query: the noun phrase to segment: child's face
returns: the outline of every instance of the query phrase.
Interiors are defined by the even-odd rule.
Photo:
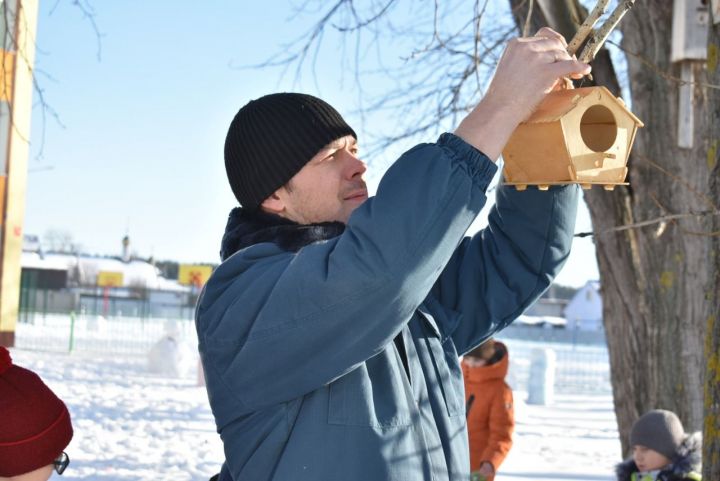
[[[672,462],[667,457],[651,449],[641,445],[635,445],[633,448],[633,459],[638,468],[642,472],[651,471],[663,468]]]
[[[49,465],[38,469],[31,472],[20,475],[7,478],[0,476],[0,481],[46,481],[50,478],[53,472],[53,465]]]
[[[487,365],[488,363],[495,353],[496,349],[494,341],[490,340],[473,350],[464,357],[464,361],[471,367],[481,367]]]

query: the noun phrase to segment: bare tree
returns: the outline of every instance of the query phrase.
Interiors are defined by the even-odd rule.
[[[43,236],[43,251],[72,254],[77,254],[81,248],[80,244],[75,242],[71,233],[67,231],[59,229],[48,229]]]
[[[59,126],[64,127],[60,117],[46,97],[43,80],[54,80],[51,74],[36,67],[25,56],[28,49],[36,50],[38,45],[17,45],[17,40],[14,33],[17,28],[16,22],[18,10],[23,8],[23,0],[0,0],[0,35],[2,39],[2,51],[16,53],[21,56],[15,68],[24,68],[32,70],[33,74],[32,80],[33,84],[34,104],[40,108],[38,112],[41,117],[41,130],[37,157],[42,157],[45,143],[45,129],[48,119],[54,120]],[[101,61],[101,40],[102,36],[96,18],[96,13],[89,0],[56,0],[50,11],[50,16],[59,8],[66,6],[76,9],[90,26],[93,31],[97,45],[97,60]],[[10,62],[0,62],[0,75],[5,76],[11,75],[13,67]],[[0,111],[0,117],[7,114],[10,119],[10,124],[15,128],[11,103],[8,112]],[[0,98],[11,99],[11,92],[0,91]],[[2,82],[3,90],[10,85],[6,82]]]
[[[703,358],[704,333],[712,331],[712,321],[718,317],[720,280],[717,258],[719,254],[720,186],[717,181],[717,164],[706,160],[713,137],[709,114],[709,95],[717,95],[717,83],[708,80],[702,64],[696,64],[696,79],[703,79],[694,86],[695,117],[694,149],[682,149],[677,146],[676,128],[678,120],[679,67],[670,63],[672,19],[672,4],[640,2],[620,26],[623,33],[622,48],[626,52],[629,71],[628,78],[634,112],[647,123],[638,135],[630,163],[630,186],[612,195],[599,191],[588,191],[585,195],[592,217],[601,280],[616,413],[624,451],[628,449],[627,438],[631,423],[650,408],[666,408],[677,412],[689,430],[700,430],[703,426],[703,381],[706,362],[716,358],[709,346]],[[565,35],[573,33],[584,12],[576,0],[555,1],[556,12],[544,11],[545,17],[535,21],[549,24]],[[594,64],[595,79],[619,94],[618,83],[608,55],[603,55]],[[717,405],[719,398],[717,392],[706,395],[706,403]],[[720,465],[720,460],[711,461],[706,445],[706,465]],[[647,226],[640,225],[646,219],[660,219]],[[618,229],[629,224],[639,227],[635,229]],[[706,413],[705,428],[713,420]],[[706,438],[714,436],[706,430]]]
[[[672,19],[672,2],[639,1],[619,26],[623,34],[620,46],[627,60],[627,80],[634,113],[646,123],[638,134],[629,166],[629,186],[610,193],[597,189],[584,192],[590,210],[600,272],[615,408],[624,455],[628,452],[628,433],[634,420],[652,407],[676,411],[688,430],[706,429],[705,467],[706,479],[719,479],[720,387],[720,363],[718,359],[720,299],[720,174],[717,159],[720,109],[717,66],[709,75],[702,63],[695,64],[694,105],[695,124],[693,149],[677,147],[679,67],[670,62]],[[394,0],[364,2],[362,10],[353,0],[338,0],[318,14],[319,20],[307,34],[283,54],[263,64],[295,67],[296,75],[320,47],[323,34],[331,28],[356,43],[356,78],[368,74],[359,67],[369,45],[382,45],[385,37],[408,40],[413,45],[403,62],[380,72],[396,80],[375,101],[361,104],[363,110],[386,110],[397,115],[399,131],[380,136],[379,147],[442,127],[476,104],[506,39],[523,30],[535,31],[546,24],[571,39],[588,13],[578,0],[509,0],[510,9],[488,20],[488,1],[423,2]],[[607,50],[602,49],[593,62],[593,80],[618,95],[621,89],[618,76]],[[361,34],[370,34],[370,41],[361,41]],[[308,11],[314,3],[308,0],[303,6]],[[717,45],[717,25],[713,36]]]
[[[704,354],[705,365],[703,451],[703,480],[720,479],[720,406],[720,316],[717,309],[708,315],[706,322]],[[707,149],[706,161],[708,181],[717,201],[720,190],[720,89],[709,89],[707,93],[709,109],[708,116],[709,127],[706,145]],[[720,12],[718,12],[709,33],[707,71],[709,84],[720,85]],[[711,256],[706,260],[714,274],[707,288],[711,294],[708,300],[716,305],[720,304],[718,284],[720,284],[720,219],[716,218],[712,228],[715,234],[712,239]],[[697,159],[702,162],[703,158]]]
[[[424,138],[441,130],[443,125],[452,125],[473,108],[482,94],[506,41],[517,33],[510,17],[490,14],[489,9],[490,0],[450,0],[427,5],[422,2],[395,0],[372,0],[365,2],[337,0],[331,3],[311,0],[304,3],[299,14],[314,12],[320,18],[300,39],[282,48],[279,54],[254,67],[281,67],[281,76],[292,76],[299,80],[304,67],[313,67],[326,36],[340,34],[341,50],[352,54],[339,56],[345,70],[352,71],[360,114],[382,112],[395,122],[396,130],[383,132],[369,131],[371,150],[376,151],[405,139]],[[387,54],[387,44],[396,46],[405,53],[399,58]],[[458,10],[467,12],[462,22],[456,22]],[[384,87],[379,91],[367,85],[380,82]]]

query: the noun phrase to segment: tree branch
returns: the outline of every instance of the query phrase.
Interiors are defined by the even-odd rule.
[[[635,0],[623,0],[614,10],[608,19],[596,33],[592,36],[583,49],[578,58],[581,61],[586,63],[592,60],[600,49],[607,38],[625,14],[633,7]]]
[[[571,56],[574,55],[582,44],[591,33],[595,25],[600,18],[606,11],[609,0],[599,0],[594,8],[579,28],[574,36],[568,45],[567,51]]]
[[[592,236],[599,236],[648,226],[679,219],[697,217],[716,216],[720,216],[720,210],[715,210],[711,211],[707,211],[691,212],[661,216],[653,219],[615,227],[598,232],[591,231],[578,233],[573,236],[580,238]],[[714,234],[716,233],[706,233],[703,235]]]
[[[522,33],[522,37],[528,37],[531,23],[532,16],[534,5],[534,0],[529,0],[529,4],[528,11],[523,28]],[[606,1],[608,0],[603,0]]]

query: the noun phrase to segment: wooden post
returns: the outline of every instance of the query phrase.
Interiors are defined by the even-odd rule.
[[[691,149],[693,147],[694,127],[694,67],[696,62],[704,62],[707,57],[708,19],[709,15],[708,6],[703,4],[702,0],[675,0],[673,7],[673,15],[671,61],[680,63],[682,83],[679,87],[678,96],[678,106],[677,145],[681,148]]]
[[[0,4],[0,13],[7,20],[3,45],[8,49],[0,50],[3,71],[0,77],[0,176],[6,179],[0,221],[0,345],[13,346],[19,305],[22,243],[27,173],[27,160],[29,152],[30,125],[33,85],[33,69],[35,50],[35,32],[38,4],[37,0],[6,0]]]
[[[679,88],[678,109],[677,143],[680,148],[692,149],[693,145],[694,123],[694,112],[693,91],[694,73],[692,61],[683,61],[681,64],[681,77],[683,81]]]

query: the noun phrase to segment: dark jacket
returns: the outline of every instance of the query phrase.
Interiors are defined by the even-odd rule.
[[[696,433],[686,437],[679,450],[677,457],[673,460],[671,464],[662,469],[656,477],[657,481],[701,481],[701,470],[702,438],[700,433]],[[639,471],[632,457],[616,466],[617,481],[634,481],[633,474]]]
[[[485,192],[496,170],[495,164],[460,138],[445,133],[436,144],[422,144],[405,153],[384,175],[376,194],[357,208],[338,236],[312,242],[294,251],[295,243],[277,241],[284,227],[267,239],[248,246],[244,243],[217,268],[204,288],[196,312],[196,325],[211,407],[224,445],[227,466],[235,481],[368,481],[467,480],[470,474],[462,375],[457,356],[468,351],[514,320],[545,290],[568,255],[574,229],[578,186],[555,187],[546,192],[499,187],[487,228],[471,237],[463,236],[486,202]],[[244,224],[228,226],[244,232]]]

